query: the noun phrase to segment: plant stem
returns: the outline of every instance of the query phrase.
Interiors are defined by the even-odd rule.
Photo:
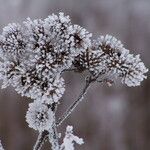
[[[59,118],[57,123],[55,124],[58,126],[60,126],[63,122],[63,121],[67,119],[73,111],[83,99],[87,92],[92,82],[96,81],[96,78],[93,78],[89,77],[86,81],[86,82],[85,86],[77,99],[77,100],[74,101],[69,107],[64,114],[63,114],[61,118]]]
[[[43,147],[42,146],[47,139],[48,137],[49,132],[45,130],[46,131],[44,131],[40,133],[39,134],[35,145],[34,146],[33,150],[39,150]]]
[[[45,141],[49,138],[49,140],[52,146],[52,150],[59,150],[59,147],[58,136],[56,124],[56,119],[54,115],[54,123],[52,128],[50,129],[52,130],[46,131],[46,130],[40,133],[39,134],[35,145],[33,149],[34,150],[40,150],[42,147]],[[57,103],[53,103],[51,107],[51,108],[55,115],[57,107]]]
[[[58,137],[59,139],[58,135],[56,123],[55,123],[53,127],[52,126],[52,130],[49,134],[49,140],[52,146],[52,150],[59,150],[60,146],[59,145]]]

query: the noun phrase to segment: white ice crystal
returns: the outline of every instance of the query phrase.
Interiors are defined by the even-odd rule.
[[[61,146],[60,150],[74,150],[75,149],[74,146],[74,142],[80,145],[84,143],[82,138],[80,138],[74,135],[73,132],[73,127],[71,126],[67,126],[65,136],[63,140],[63,142]]]
[[[42,131],[46,130],[50,130],[52,128],[54,120],[54,114],[52,110],[46,105],[42,103],[40,102],[42,101],[34,101],[34,102],[29,104],[29,106],[26,116],[26,120],[30,128],[32,128],[41,132]]]

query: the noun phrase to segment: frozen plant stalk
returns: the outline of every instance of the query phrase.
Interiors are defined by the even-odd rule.
[[[145,74],[148,70],[141,60],[139,55],[134,56],[125,48],[121,42],[111,35],[101,36],[95,40],[91,40],[92,34],[82,27],[72,24],[70,18],[62,13],[57,14],[59,15],[52,14],[45,19],[40,19],[32,20],[29,18],[21,24],[15,23],[10,24],[4,28],[0,38],[0,78],[3,82],[2,88],[12,85],[16,91],[23,96],[27,96],[34,101],[30,104],[26,116],[26,120],[30,128],[36,129],[39,133],[38,138],[34,147],[34,150],[40,150],[45,141],[48,140],[51,144],[51,148],[54,150],[74,150],[74,141],[78,144],[83,144],[83,140],[73,135],[72,129],[71,125],[67,127],[63,143],[61,145],[59,141],[60,136],[57,132],[57,129],[83,99],[90,86],[95,82],[104,82],[110,85],[114,82],[116,78],[120,78],[121,82],[129,86],[137,86],[146,78]],[[89,75],[86,79],[85,86],[78,97],[71,106],[70,105],[65,113],[58,120],[56,116],[57,107],[65,91],[65,82],[62,76],[65,71],[74,71],[81,74],[84,70],[89,71]]]

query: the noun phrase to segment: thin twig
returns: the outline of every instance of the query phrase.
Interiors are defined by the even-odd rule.
[[[50,133],[49,134],[49,140],[52,146],[52,150],[59,150],[60,149],[59,142],[58,137],[59,139],[58,135],[56,123],[55,122],[52,128],[52,132]]]
[[[75,68],[71,68],[69,69],[64,69],[61,73],[74,71],[75,72],[78,70]]]
[[[59,118],[57,123],[55,124],[58,126],[59,126],[64,122],[62,121],[66,120],[73,111],[83,99],[87,92],[92,82],[96,81],[96,78],[93,78],[93,80],[90,76],[86,81],[86,82],[85,86],[77,99],[77,100],[74,101],[62,116],[63,117]]]
[[[43,147],[42,146],[47,139],[49,132],[45,130],[46,131],[44,131],[40,133],[39,134],[35,145],[34,146],[33,150],[39,150]]]
[[[52,146],[52,150],[59,150],[60,146],[59,145],[59,140],[57,139],[59,139],[57,130],[56,121],[56,116],[54,116],[54,123],[52,128],[52,132],[50,133],[49,134],[49,140]],[[53,110],[56,115],[56,113],[58,104],[56,103],[54,103],[54,104],[51,109],[52,109],[52,112]]]

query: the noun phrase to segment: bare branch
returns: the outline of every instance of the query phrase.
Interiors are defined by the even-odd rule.
[[[92,82],[93,82],[97,79],[90,77],[86,79],[86,83],[85,86],[77,99],[77,100],[74,101],[62,116],[63,117],[59,118],[57,123],[55,124],[58,126],[59,126],[64,122],[62,121],[66,120],[73,111],[83,99],[87,92]]]
[[[39,134],[35,145],[34,146],[33,150],[40,150],[47,139],[48,137],[49,132],[45,130],[46,131],[44,131],[40,133]]]

